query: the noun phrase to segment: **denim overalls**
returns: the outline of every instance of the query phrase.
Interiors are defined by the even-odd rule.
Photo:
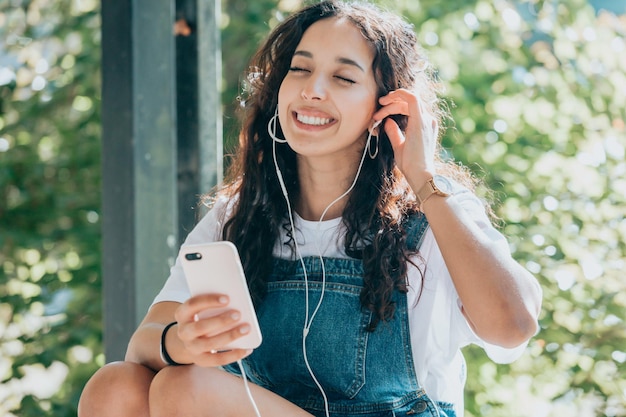
[[[379,323],[374,333],[366,330],[373,314],[369,310],[361,308],[360,299],[363,271],[362,261],[353,259],[324,258],[326,285],[321,306],[314,318],[306,340],[306,350],[310,366],[328,398],[330,415],[334,417],[374,417],[435,416],[456,417],[452,404],[434,403],[425,393],[416,377],[410,339],[406,294],[394,290],[393,299],[397,305],[393,320]],[[269,279],[267,296],[258,307],[257,313],[263,336],[263,344],[243,361],[247,375],[251,381],[272,391],[319,417],[325,417],[323,398],[306,367],[303,351],[303,331],[305,320],[305,281],[300,260],[275,259],[273,273]],[[309,283],[309,318],[312,314],[321,296],[322,276],[321,264],[319,257],[305,257],[304,261]],[[411,218],[408,228],[408,246],[418,249],[428,225],[423,214]],[[229,372],[238,373],[237,364],[225,367]]]

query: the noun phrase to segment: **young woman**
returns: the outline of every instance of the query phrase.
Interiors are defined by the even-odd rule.
[[[310,6],[292,15],[274,30],[251,62],[240,147],[226,182],[213,197],[212,208],[189,235],[184,245],[223,240],[234,242],[240,253],[263,333],[263,344],[253,351],[220,349],[250,331],[250,325],[240,320],[240,312],[230,309],[215,318],[193,320],[200,311],[228,306],[228,297],[220,293],[191,297],[179,261],[130,342],[125,362],[105,365],[86,385],[79,407],[79,417],[114,416],[335,416],[340,417],[425,416],[460,416],[463,412],[464,361],[459,348],[471,343],[480,344],[496,362],[509,362],[519,356],[536,329],[542,294],[536,280],[511,257],[506,240],[492,226],[483,204],[473,193],[473,180],[456,165],[438,158],[438,127],[442,115],[428,64],[418,45],[412,28],[399,17],[368,4],[328,1]],[[251,397],[239,374],[238,360],[250,381]]]

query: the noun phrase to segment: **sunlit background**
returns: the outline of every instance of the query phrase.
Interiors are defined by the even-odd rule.
[[[453,118],[443,140],[445,151],[485,180],[484,195],[492,197],[505,234],[509,237],[515,257],[540,279],[545,295],[540,332],[530,343],[525,355],[513,365],[493,365],[479,349],[467,348],[468,377],[465,415],[491,417],[626,416],[626,161],[626,1],[620,0],[446,0],[380,1],[410,19],[438,71]],[[101,283],[100,110],[100,38],[99,2],[91,0],[0,0],[0,287],[0,416],[74,416],[79,394],[88,377],[103,363]],[[229,0],[222,3],[224,127],[227,147],[235,143],[237,122],[234,113],[242,71],[260,39],[290,11],[300,6],[300,1]]]

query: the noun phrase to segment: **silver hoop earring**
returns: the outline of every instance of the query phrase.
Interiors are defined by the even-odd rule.
[[[277,107],[274,116],[269,120],[268,125],[268,133],[271,138],[276,142],[281,143],[286,143],[287,141],[286,139],[282,139],[277,137],[276,133],[276,129],[278,121],[278,109]]]
[[[378,135],[373,135],[370,131],[369,137],[367,142],[368,152],[370,159],[375,159],[378,154],[379,150],[379,139]],[[372,138],[375,138],[375,145],[374,150],[372,153]]]

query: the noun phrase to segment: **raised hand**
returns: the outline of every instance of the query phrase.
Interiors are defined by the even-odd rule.
[[[387,134],[392,145],[397,166],[402,171],[409,182],[415,188],[424,182],[435,173],[435,153],[437,148],[438,134],[438,124],[435,118],[421,105],[416,94],[406,89],[398,89],[380,98],[379,102],[382,107],[372,116],[376,120],[387,118],[382,127]],[[402,115],[407,117],[407,126],[404,133],[392,118],[387,116]]]

